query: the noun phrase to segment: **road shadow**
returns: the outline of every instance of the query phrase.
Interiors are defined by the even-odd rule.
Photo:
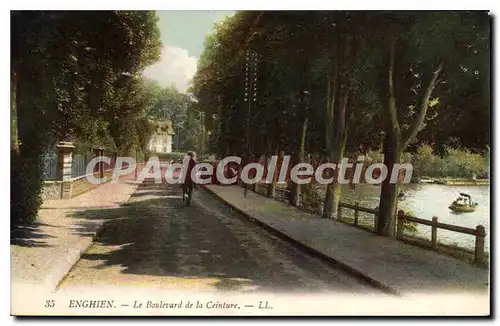
[[[50,227],[57,227],[52,225],[39,222],[35,222],[29,225],[18,225],[14,226],[10,233],[10,245],[13,245],[23,247],[51,247],[42,239],[55,238],[54,236],[49,235],[44,232],[43,228]]]
[[[296,267],[287,266],[281,261],[273,261],[274,255],[286,255],[281,252],[276,254],[274,244],[261,235],[262,231],[251,229],[244,225],[235,229],[231,220],[218,217],[217,209],[223,206],[209,195],[198,190],[193,197],[204,196],[203,204],[194,201],[192,206],[185,207],[180,196],[181,190],[179,185],[171,186],[146,184],[138,188],[139,195],[125,205],[115,209],[106,209],[76,212],[79,219],[95,218],[96,214],[107,220],[96,238],[94,246],[82,256],[80,264],[92,269],[103,271],[110,267],[120,267],[120,273],[156,277],[162,277],[161,280],[184,279],[188,282],[210,282],[210,286],[220,291],[262,291],[283,292],[307,291],[311,292],[324,290],[324,283],[314,282],[297,273]],[[217,211],[205,208],[207,198],[214,201],[211,206]],[[346,286],[338,291],[353,292],[352,288]],[[300,259],[292,256],[291,260]],[[297,262],[303,266],[305,262]]]

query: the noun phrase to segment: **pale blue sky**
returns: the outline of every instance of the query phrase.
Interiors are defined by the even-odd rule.
[[[176,46],[188,50],[188,54],[199,58],[203,50],[204,41],[206,36],[212,32],[214,23],[221,21],[228,15],[234,14],[234,11],[156,11],[160,19],[158,26],[160,27],[162,44]]]
[[[161,61],[147,68],[144,74],[149,78],[157,80],[164,86],[175,86],[180,92],[185,92],[189,85],[189,82],[196,71],[197,62],[203,51],[204,42],[207,35],[211,34],[215,23],[221,21],[227,16],[234,14],[234,11],[156,11],[160,19],[158,24],[161,34],[161,40],[163,45]]]

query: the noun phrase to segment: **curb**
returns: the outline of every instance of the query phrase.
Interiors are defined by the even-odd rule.
[[[91,235],[79,242],[76,248],[69,248],[70,254],[66,256],[64,262],[60,267],[56,268],[57,272],[52,273],[49,279],[46,283],[47,287],[50,287],[50,291],[53,292],[57,291],[64,280],[68,274],[80,259],[87,250],[92,244],[97,234],[103,226],[103,222]]]
[[[327,255],[297,240],[285,233],[259,220],[240,209],[218,195],[212,190],[204,186],[201,187],[220,200],[225,204],[245,217],[251,222],[261,227],[267,231],[290,243],[305,252],[312,256],[320,259],[330,265],[341,268],[354,276],[367,282],[376,288],[393,295],[401,296],[400,292],[378,280],[367,275],[360,270],[353,267],[341,261]]]
[[[50,291],[53,292],[57,291],[65,279],[68,274],[74,267],[83,255],[90,247],[93,243],[96,237],[102,229],[104,225],[107,221],[103,221],[100,225],[97,226],[95,230],[91,232],[89,236],[77,243],[76,248],[69,248],[70,253],[65,258],[64,263],[59,264],[62,266],[55,268],[60,271],[51,274],[45,284],[48,287],[50,287]],[[127,203],[131,200],[130,199],[137,189],[137,186],[135,190],[122,202],[117,205],[121,206]]]

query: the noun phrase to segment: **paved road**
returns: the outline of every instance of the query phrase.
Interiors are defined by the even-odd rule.
[[[196,189],[191,207],[183,207],[179,186],[142,184],[125,207],[106,211],[81,213],[91,218],[97,216],[110,218],[92,247],[86,252],[61,284],[60,288],[66,290],[73,286],[127,285],[159,288],[204,291],[228,291],[319,292],[379,293],[379,291],[348,274],[304,253],[246,220],[206,192]]]

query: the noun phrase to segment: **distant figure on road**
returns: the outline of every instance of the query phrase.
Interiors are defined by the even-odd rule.
[[[185,205],[189,207],[191,199],[194,186],[194,183],[191,176],[191,173],[196,164],[196,156],[194,152],[190,151],[186,154],[188,155],[190,159],[189,160],[188,167],[186,172],[186,176],[184,182],[182,186],[183,194],[183,201],[187,204]]]

